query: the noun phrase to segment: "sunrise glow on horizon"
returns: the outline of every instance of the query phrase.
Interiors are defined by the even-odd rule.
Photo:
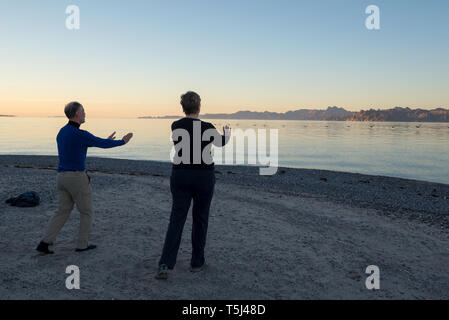
[[[107,2],[82,0],[64,1],[43,0],[0,3],[0,33],[4,44],[0,53],[0,115],[33,116],[63,116],[63,106],[70,101],[78,101],[83,104],[89,117],[129,117],[175,115],[183,114],[178,99],[187,90],[197,91],[202,97],[202,113],[231,113],[242,110],[281,112],[300,109],[325,109],[329,106],[338,106],[350,111],[404,107],[427,109],[449,108],[449,21],[446,16],[449,11],[449,2],[444,0],[420,1],[351,0],[347,1],[274,1],[236,0],[221,2],[200,0],[192,1],[159,1]],[[365,29],[365,8],[372,3],[380,7],[381,29],[373,31]],[[79,30],[67,30],[65,8],[72,4],[79,6],[81,19]]]

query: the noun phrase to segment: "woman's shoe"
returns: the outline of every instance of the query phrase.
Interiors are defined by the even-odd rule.
[[[192,267],[191,265],[190,270],[190,271],[194,273],[199,272],[200,272],[204,269],[205,265],[204,263],[202,266],[198,267]]]
[[[159,267],[158,273],[156,274],[155,278],[160,280],[164,280],[168,279],[168,272],[169,268],[165,264],[161,264]]]

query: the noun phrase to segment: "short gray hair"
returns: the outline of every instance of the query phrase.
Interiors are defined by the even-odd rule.
[[[188,115],[190,114],[194,114],[198,113],[200,108],[201,100],[200,96],[196,93],[192,91],[189,91],[182,95],[181,96],[181,103],[184,113]]]
[[[79,102],[73,101],[75,102],[71,102],[66,105],[64,111],[67,117],[67,118],[71,119],[72,118],[76,115],[76,113],[82,106]]]

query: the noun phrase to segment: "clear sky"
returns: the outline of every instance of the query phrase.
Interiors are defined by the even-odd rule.
[[[397,106],[428,109],[440,107],[449,108],[449,0],[416,0],[317,0],[311,1],[291,0],[179,0],[141,0],[117,1],[107,0],[1,0],[0,5],[0,113],[33,116],[63,115],[63,105],[69,101],[78,100],[84,105],[88,116],[131,117],[150,115],[181,114],[179,95],[188,90],[198,91],[202,98],[202,113],[228,113],[242,110],[283,112],[298,109],[321,109],[336,105],[351,110],[374,108],[384,109]],[[380,8],[380,30],[370,31],[365,28],[365,8],[372,3]],[[65,25],[67,5],[76,4],[80,10],[80,30],[68,30]]]

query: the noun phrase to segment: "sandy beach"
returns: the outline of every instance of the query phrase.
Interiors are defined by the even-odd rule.
[[[207,268],[201,273],[189,273],[191,213],[185,227],[177,264],[167,281],[154,280],[171,209],[171,196],[169,187],[170,163],[111,159],[89,158],[87,164],[94,192],[95,218],[90,242],[99,246],[96,250],[83,253],[74,252],[79,216],[76,208],[54,244],[55,255],[41,256],[34,250],[57,207],[56,178],[57,157],[0,155],[0,299],[449,299],[449,185],[395,178],[320,170],[280,168],[275,176],[259,176],[257,167],[216,166],[215,196],[212,202],[206,251]],[[40,193],[42,204],[33,208],[10,207],[4,200],[30,190]],[[78,265],[81,275],[81,290],[68,290],[65,286],[67,265]],[[377,265],[380,269],[380,290],[368,290],[365,286],[367,265]]]

